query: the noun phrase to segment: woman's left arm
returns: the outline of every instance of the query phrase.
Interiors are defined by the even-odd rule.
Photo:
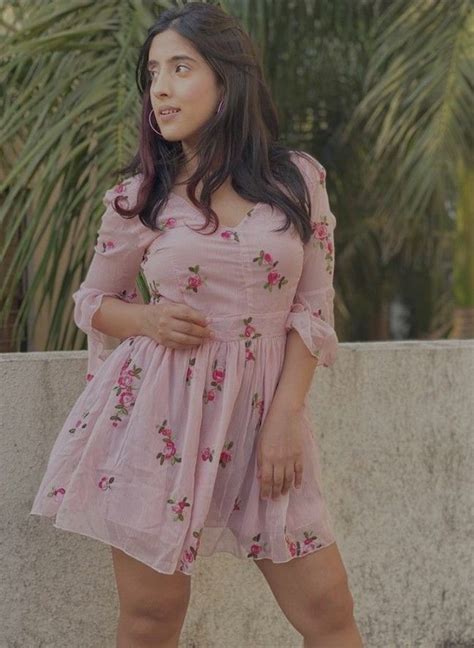
[[[304,245],[304,256],[302,272],[286,323],[287,337],[284,362],[278,384],[267,415],[262,426],[257,458],[258,469],[257,476],[261,481],[261,496],[274,498],[289,491],[292,482],[298,489],[302,480],[304,452],[301,419],[306,397],[317,365],[328,367],[335,363],[338,341],[334,326],[333,302],[335,294],[333,283],[335,261],[334,238],[336,219],[330,208],[325,182],[326,174],[324,167],[314,158],[310,161],[306,159],[296,158],[307,183],[311,198],[311,213],[312,235]]]

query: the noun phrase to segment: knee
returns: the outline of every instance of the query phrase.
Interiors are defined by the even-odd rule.
[[[314,599],[310,603],[312,621],[320,631],[329,632],[334,632],[342,629],[353,623],[354,617],[354,603],[352,595],[349,588],[347,577],[323,591]]]
[[[173,597],[161,598],[159,602],[151,602],[120,611],[120,622],[121,628],[133,645],[144,646],[156,646],[158,641],[165,641],[179,636],[185,617],[189,600],[188,596]]]

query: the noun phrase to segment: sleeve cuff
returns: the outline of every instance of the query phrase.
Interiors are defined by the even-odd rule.
[[[336,360],[338,341],[337,335],[333,327],[320,316],[320,311],[312,312],[309,307],[299,303],[292,304],[292,306],[285,323],[286,331],[289,332],[293,327],[299,334],[312,356],[318,359],[318,365],[328,367],[334,364]]]
[[[75,303],[74,314],[74,320],[77,326],[86,333],[87,337],[88,361],[86,380],[91,381],[96,374],[111,351],[117,346],[114,342],[116,339],[101,332],[92,326],[92,319],[94,314],[100,307],[103,297],[108,296],[118,297],[119,295],[115,292],[104,292],[97,289],[81,287],[72,297]]]

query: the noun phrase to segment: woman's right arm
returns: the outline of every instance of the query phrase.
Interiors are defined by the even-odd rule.
[[[130,205],[135,205],[139,186],[139,177],[137,174],[104,193],[103,202],[106,209],[103,213],[92,260],[85,278],[78,289],[72,296],[75,303],[74,312],[74,320],[77,326],[86,333],[88,344],[88,358],[87,379],[91,381],[110,351],[116,346],[108,336],[121,339],[140,334],[143,311],[146,306],[139,295],[136,282],[144,252],[158,234],[142,224],[138,216],[126,220],[116,212],[113,206],[113,200],[117,195],[126,196]],[[121,202],[127,207],[127,201]]]
[[[144,318],[146,305],[125,302],[119,298],[109,296],[105,296],[102,301],[101,305],[93,315],[91,323],[93,328],[105,334],[116,338],[123,339],[133,336],[145,335],[143,324],[146,318]]]

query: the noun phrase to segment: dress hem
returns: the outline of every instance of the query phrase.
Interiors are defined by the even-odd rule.
[[[172,575],[176,573],[180,573],[189,576],[193,576],[193,568],[184,569],[180,569],[178,563],[173,571],[168,571],[163,567],[159,569],[142,558],[135,552],[131,552],[119,544],[73,527],[73,525],[58,524],[55,518],[58,513],[49,514],[38,512],[30,512],[30,515],[34,515],[52,520],[54,528],[64,531],[78,534],[100,542],[105,545],[110,547],[114,547],[122,551],[129,556],[142,563],[159,573],[166,575]],[[230,550],[220,549],[212,550],[206,554],[202,549],[196,557],[210,558],[219,554],[226,554],[232,556],[238,560],[253,561],[269,560],[275,564],[285,564],[295,559],[304,557],[317,552],[336,543],[338,539],[334,538],[320,545],[299,555],[290,556],[287,560],[283,560],[277,561],[268,556],[256,557],[258,556],[247,557]],[[214,527],[204,527],[208,529]]]

